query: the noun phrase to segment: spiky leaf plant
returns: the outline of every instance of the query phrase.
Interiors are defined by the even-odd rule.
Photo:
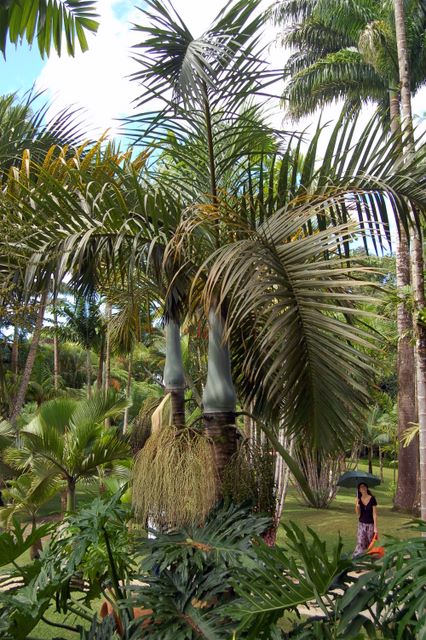
[[[145,523],[149,517],[158,525],[181,526],[189,525],[193,523],[202,524],[217,500],[217,475],[210,443],[204,435],[191,429],[177,429],[172,425],[163,427],[151,435],[136,458],[133,473],[133,503],[138,520]]]

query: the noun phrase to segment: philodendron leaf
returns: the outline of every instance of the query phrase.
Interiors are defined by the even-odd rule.
[[[24,533],[27,526],[21,527],[17,520],[13,519],[12,526],[8,531],[4,531],[0,533],[0,567],[4,566],[15,561],[17,559],[34,544],[48,534],[52,528],[52,524],[44,524],[32,531],[24,539]]]

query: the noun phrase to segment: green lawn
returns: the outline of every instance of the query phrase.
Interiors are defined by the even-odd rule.
[[[355,490],[339,489],[336,498],[327,509],[314,509],[302,504],[300,496],[294,487],[290,487],[282,516],[282,523],[293,521],[303,529],[310,527],[323,539],[332,544],[340,534],[346,552],[351,552],[355,546],[357,525],[357,517],[355,513]],[[405,538],[415,534],[403,528],[411,518],[407,515],[392,511],[392,495],[390,487],[393,483],[393,469],[384,468],[384,483],[372,489],[378,503],[378,527],[380,540],[385,541],[387,535]],[[286,542],[283,528],[278,531],[278,544]],[[360,464],[358,468],[367,471],[366,465]],[[378,469],[374,468],[373,472],[378,475]]]

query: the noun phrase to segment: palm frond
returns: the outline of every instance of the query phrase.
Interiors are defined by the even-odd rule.
[[[36,38],[41,56],[50,54],[52,43],[59,56],[62,50],[62,39],[64,35],[68,54],[74,56],[77,41],[82,51],[86,51],[88,47],[85,32],[96,32],[98,25],[95,12],[95,1],[79,0],[54,2],[53,0],[37,0],[30,4],[16,0],[12,0],[2,5],[0,11],[0,49],[5,57],[7,39],[14,44],[18,44],[24,39],[31,45]]]

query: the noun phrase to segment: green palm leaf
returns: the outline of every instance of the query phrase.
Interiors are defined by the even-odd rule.
[[[96,32],[98,27],[95,11],[95,2],[84,0],[61,0],[57,2],[50,0],[12,0],[1,5],[0,10],[0,49],[5,57],[7,37],[14,44],[19,44],[24,38],[31,45],[36,37],[41,56],[49,56],[52,44],[59,56],[62,49],[62,36],[64,35],[68,54],[73,56],[76,49],[76,39],[82,51],[86,51],[88,47],[85,32]]]

